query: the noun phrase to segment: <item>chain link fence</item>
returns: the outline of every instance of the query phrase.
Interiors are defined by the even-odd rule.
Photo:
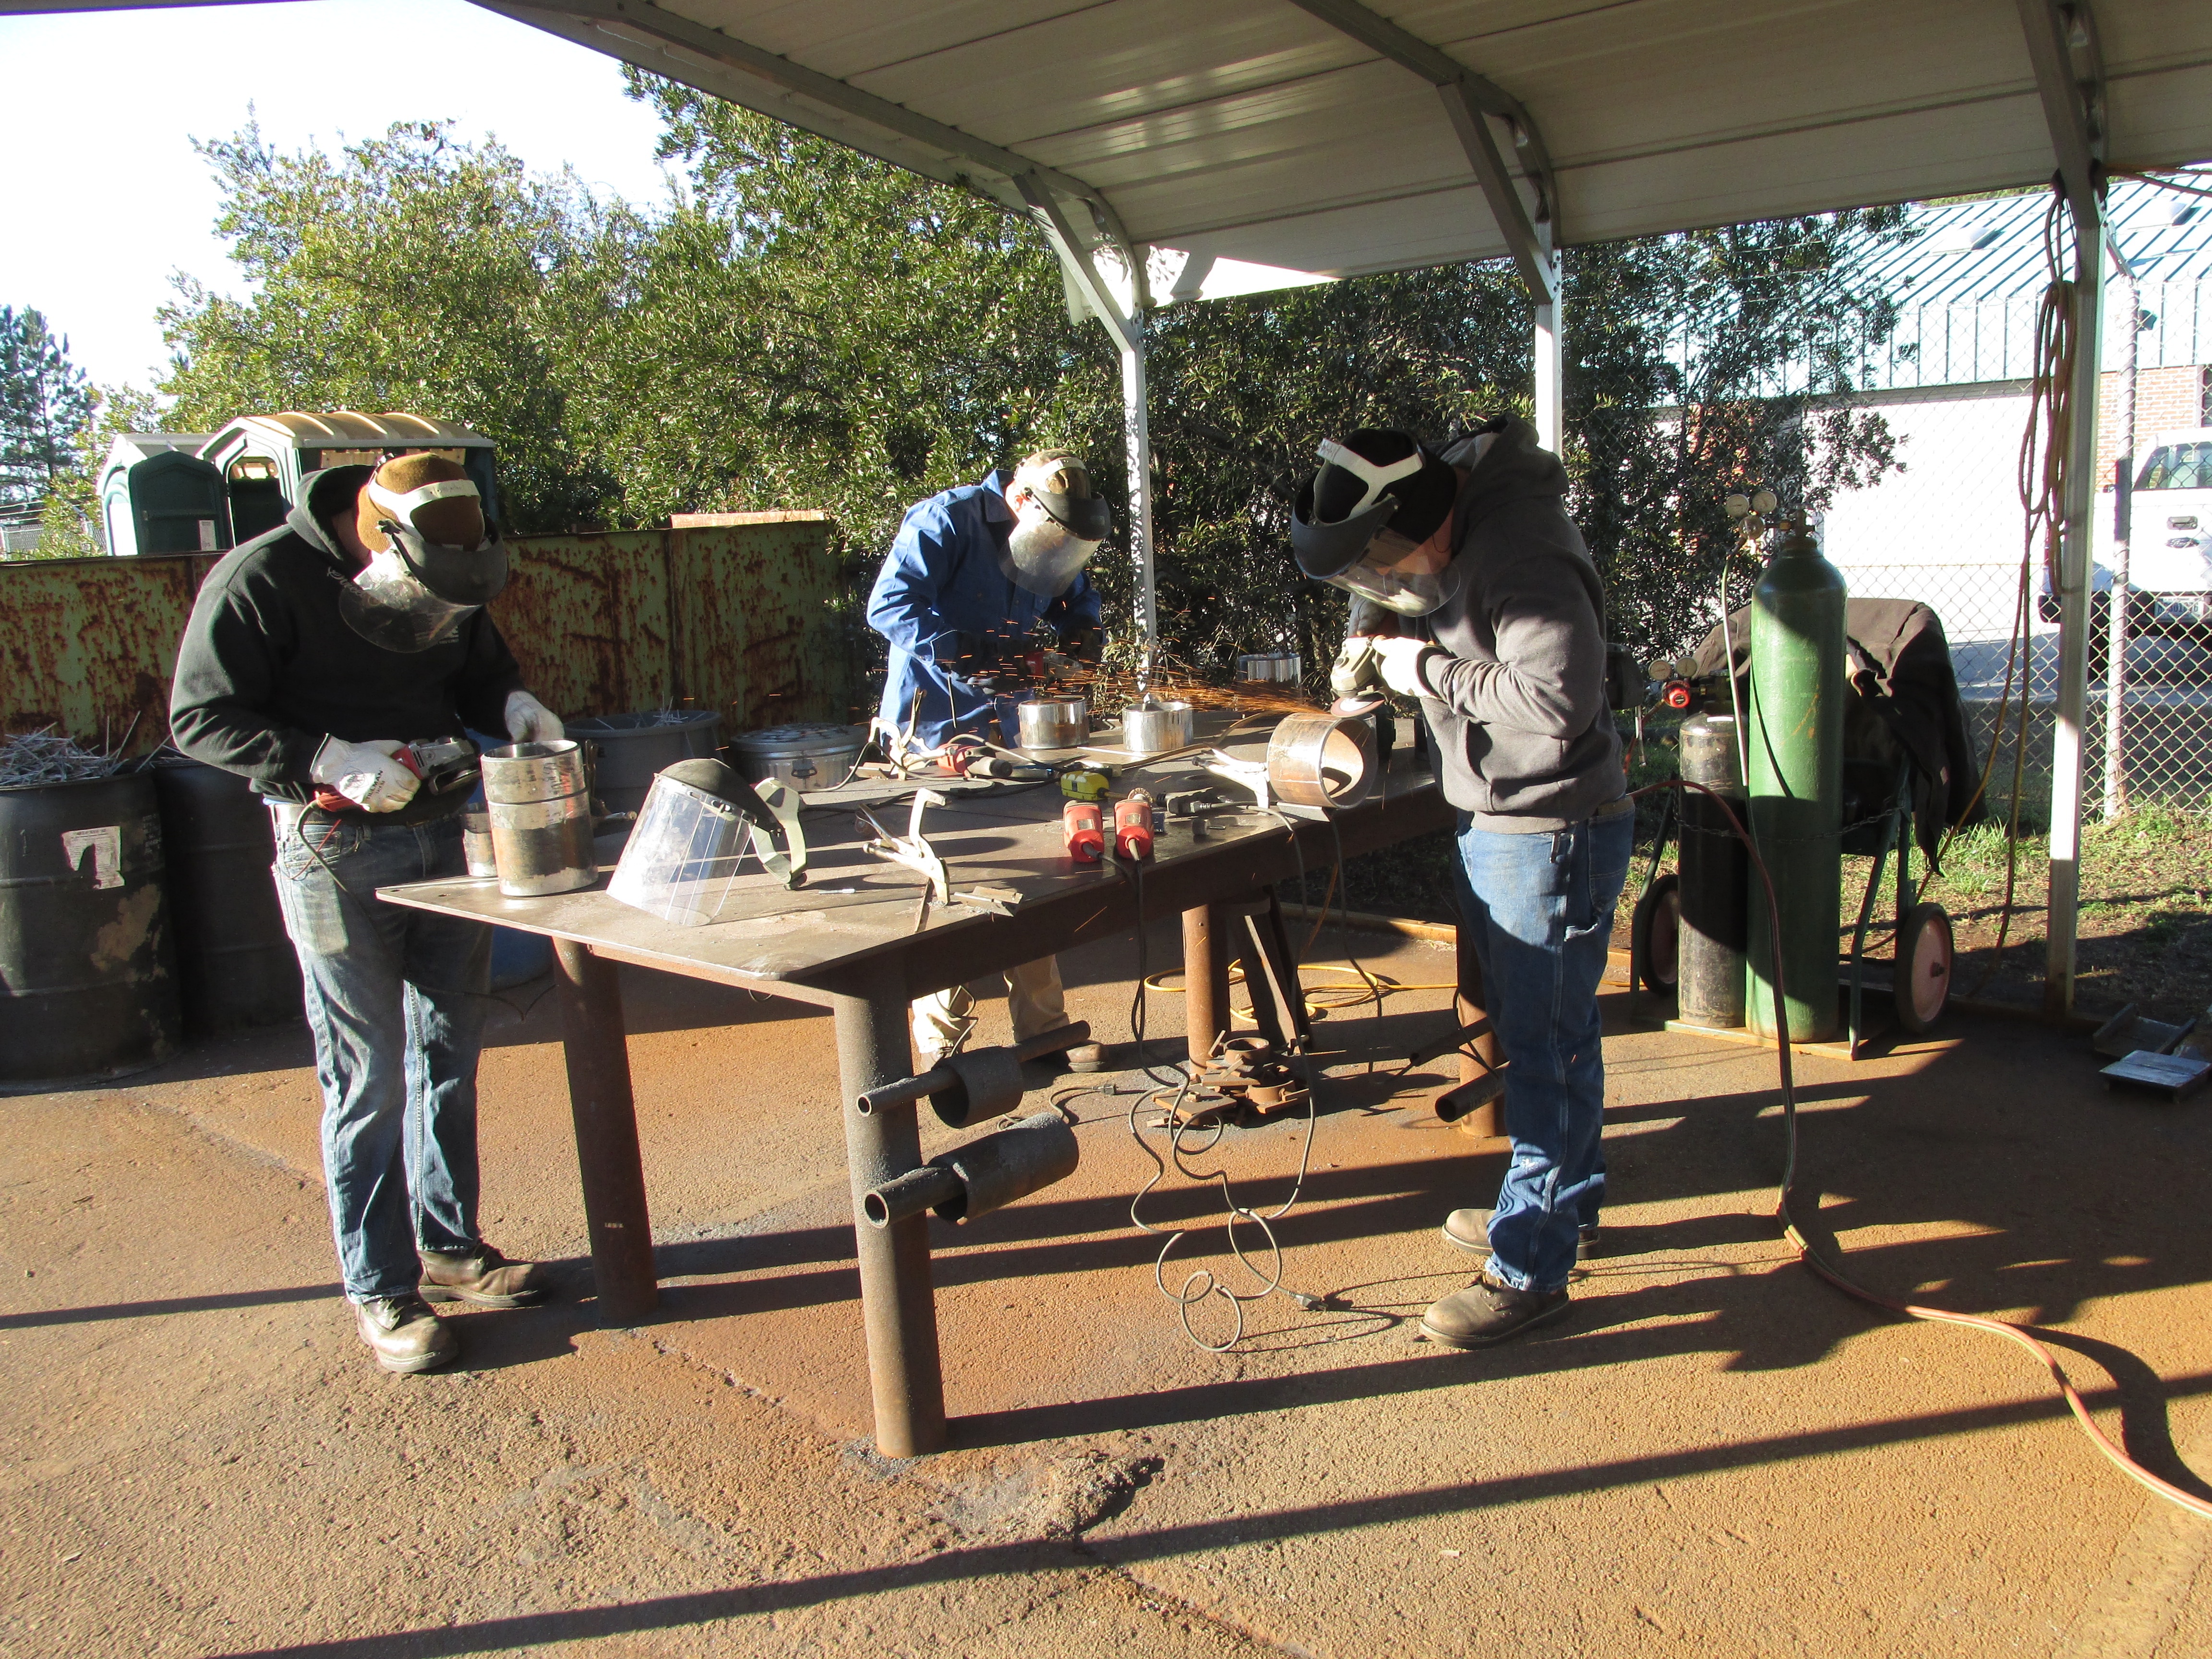
[[[2004,381],[1872,394],[1852,402],[1883,416],[1896,438],[1902,467],[1869,488],[1840,492],[1822,524],[1824,547],[1856,596],[1907,599],[1927,604],[1942,618],[1978,754],[1996,753],[1987,799],[2002,816],[2018,777],[2023,826],[2048,827],[2058,675],[2057,624],[2046,619],[2039,548],[2030,563],[2025,653],[2014,646],[2022,553],[2017,459],[2029,401],[2025,382]],[[2134,616],[2122,674],[2111,684],[2105,629],[2094,630],[2084,734],[2084,813],[2097,817],[2144,805],[2200,811],[2212,805],[2212,624]],[[2112,495],[2101,494],[2098,511],[2110,518]],[[2110,607],[2100,599],[2095,615],[2101,624]]]

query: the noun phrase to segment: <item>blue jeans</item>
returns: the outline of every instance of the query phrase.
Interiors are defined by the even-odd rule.
[[[283,917],[301,964],[325,1108],[321,1128],[324,1165],[344,1291],[355,1302],[414,1293],[421,1275],[418,1249],[465,1252],[479,1241],[476,1077],[488,1000],[491,931],[487,926],[387,905],[373,896],[378,886],[465,873],[459,815],[413,827],[334,821],[313,811],[289,824],[279,812],[275,876]]]
[[[1509,834],[1475,830],[1462,815],[1454,871],[1462,925],[1469,928],[1482,969],[1486,1007],[1508,1065],[1504,1102],[1512,1157],[1489,1226],[1492,1276],[1515,1288],[1546,1293],[1565,1285],[1574,1262],[1579,1227],[1595,1224],[1605,1188],[1601,1142],[1604,1085],[1597,990],[1605,969],[1614,913],[1633,850],[1634,813],[1625,811],[1553,832]]]

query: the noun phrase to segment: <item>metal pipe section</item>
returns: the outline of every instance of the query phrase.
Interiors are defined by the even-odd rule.
[[[548,896],[588,886],[597,878],[584,756],[579,743],[566,738],[553,742],[514,744],[486,750],[481,757],[482,779],[501,893],[517,896]]]
[[[1480,1025],[1483,1028],[1459,1045],[1459,1085],[1438,1096],[1435,1103],[1438,1116],[1448,1122],[1469,1118],[1464,1132],[1481,1139],[1504,1135],[1503,1089],[1478,1101],[1468,1100],[1461,1092],[1503,1071],[1504,1058],[1499,1039],[1489,1022],[1484,978],[1473,928],[1462,923],[1455,934],[1455,984],[1454,1013],[1463,1030]]]
[[[2095,464],[2106,233],[2103,214],[2092,197],[2088,214],[2075,215],[2075,270],[2072,296],[2075,326],[2070,419],[2063,479],[2063,520],[2057,585],[2061,600],[2059,667],[2053,747],[2045,1006],[2046,1016],[2063,1019],[2072,1011],[2075,992],[2083,768],[2082,724],[2085,709],[2092,533],[2096,491]]]
[[[1220,948],[1216,908],[1200,904],[1182,912],[1188,1057],[1194,1063],[1204,1064],[1229,1030],[1228,966],[1226,953]]]
[[[1143,313],[1146,301],[1147,273],[1140,267],[1131,271],[1135,315],[1127,325],[1129,337],[1121,343],[1127,477],[1129,503],[1129,549],[1137,577],[1136,618],[1141,638],[1142,661],[1147,672],[1158,642],[1150,446],[1146,404],[1146,354]]]
[[[2118,382],[2119,430],[2116,446],[2114,520],[2111,586],[2108,593],[2102,817],[2108,823],[2129,809],[2124,738],[2130,623],[2129,586],[2131,556],[2131,498],[2136,435],[2139,341],[2141,311],[2140,290],[2131,268],[2115,246],[2109,248],[2112,265],[2123,282],[2128,324],[2122,331],[2124,349]]]
[[[862,1215],[873,1227],[884,1228],[894,1222],[905,1221],[957,1200],[963,1190],[959,1177],[939,1164],[933,1163],[917,1168],[865,1194],[862,1203]]]
[[[1699,791],[1684,791],[1680,812],[1677,1017],[1681,1023],[1715,1028],[1736,1028],[1744,1025],[1750,872],[1749,849],[1735,836],[1721,805]],[[1695,715],[1683,721],[1679,736],[1681,776],[1721,792],[1741,822],[1747,814],[1737,724],[1732,714]]]
[[[1763,888],[1751,891],[1747,1021],[1760,1036],[1775,1036],[1771,989],[1778,972],[1784,988],[1790,1037],[1796,1042],[1832,1040],[1841,1026],[1837,991],[1841,881],[1840,824],[1846,589],[1842,577],[1804,529],[1784,530],[1754,591],[1751,620],[1750,775],[1751,829],[1771,878],[1780,912],[1782,961],[1775,963]]]
[[[1365,799],[1379,778],[1374,728],[1364,719],[1347,719],[1319,714],[1291,715],[1279,722],[1271,735],[1267,752],[1268,787],[1273,795],[1286,805],[1323,812],[1352,808]]]
[[[878,1450],[887,1457],[906,1457],[938,1450],[946,1443],[943,1389],[926,1222],[920,1215],[854,1229]],[[848,1166],[856,1220],[866,1218],[867,1195],[921,1164],[918,1123],[911,1097],[900,1105],[870,1112],[857,1104],[865,1096],[911,1071],[906,981],[895,961],[878,963],[856,990],[834,999]]]
[[[621,994],[616,967],[574,940],[553,939],[568,1089],[600,1323],[611,1326],[634,1324],[653,1312],[659,1304],[648,1211],[637,1132]]]
[[[929,1097],[950,1091],[962,1081],[957,1073],[941,1066],[928,1072],[872,1086],[853,1097],[856,1109],[865,1116],[915,1104]],[[1091,1040],[1088,1022],[1077,1020],[1011,1046],[1011,1052],[1018,1060],[1033,1060],[1046,1054],[1060,1052]]]

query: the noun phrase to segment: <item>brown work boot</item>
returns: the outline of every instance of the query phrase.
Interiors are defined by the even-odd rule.
[[[471,1251],[447,1253],[423,1249],[419,1252],[423,1269],[421,1294],[428,1301],[460,1301],[483,1307],[514,1308],[543,1300],[550,1290],[548,1274],[540,1264],[507,1261],[495,1248],[481,1243]]]
[[[1431,1340],[1454,1348],[1468,1349],[1491,1346],[1565,1311],[1571,1300],[1565,1288],[1545,1293],[1519,1291],[1485,1273],[1473,1286],[1437,1302],[1423,1315],[1419,1328]]]
[[[455,1335],[418,1295],[382,1297],[356,1304],[356,1329],[385,1371],[410,1375],[444,1365],[457,1358],[460,1346]]]
[[[1442,1227],[1443,1242],[1471,1253],[1486,1255],[1492,1252],[1487,1230],[1492,1211],[1480,1208],[1462,1208],[1450,1212]],[[1576,1261],[1580,1263],[1601,1254],[1599,1226],[1593,1224],[1578,1228]]]

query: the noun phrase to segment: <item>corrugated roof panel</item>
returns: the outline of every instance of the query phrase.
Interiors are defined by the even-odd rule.
[[[1432,88],[1285,0],[953,0],[930,5],[869,0],[671,0],[664,9],[1047,166],[1102,191],[1137,239],[1310,273],[1349,274],[1495,255],[1503,246]],[[1427,0],[1375,8],[1524,103],[1559,170],[1562,240],[1582,242],[2039,182],[2054,166],[2015,3],[1994,0]],[[2203,0],[2094,0],[2108,76],[2112,156],[2123,167],[2212,159],[2212,4]],[[583,21],[498,0],[494,7],[939,178],[979,177],[958,141],[916,134],[769,83],[776,75],[718,65]],[[650,23],[653,9],[628,0],[630,17]],[[1006,196],[1002,174],[977,180]]]

